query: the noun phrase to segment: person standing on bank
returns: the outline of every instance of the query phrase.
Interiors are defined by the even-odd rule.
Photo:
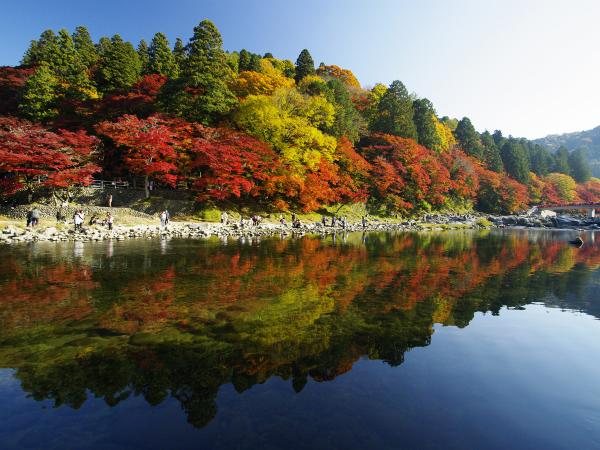
[[[83,211],[79,210],[74,213],[73,219],[74,221],[74,227],[76,231],[82,230],[81,229],[81,227],[83,223],[84,218]]]
[[[40,210],[36,207],[35,206],[31,212],[31,226],[34,227],[38,225],[41,214]]]
[[[113,217],[111,213],[109,212],[107,213],[106,222],[109,231],[112,231],[113,227]]]
[[[160,223],[161,227],[165,228],[167,225],[167,216],[166,211],[163,211],[160,215]]]

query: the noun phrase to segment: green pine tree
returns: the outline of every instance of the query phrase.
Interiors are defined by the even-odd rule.
[[[49,62],[51,68],[62,83],[65,95],[70,98],[77,98],[84,99],[95,94],[95,90],[88,76],[88,70],[75,46],[73,39],[67,30],[61,29],[58,34],[56,42],[56,50]]]
[[[107,46],[105,41],[100,43],[104,47],[101,52],[101,59],[98,72],[99,74],[99,85],[104,92],[112,92],[118,90],[130,88],[133,84],[137,82],[141,73],[141,63],[138,55],[132,44],[124,41],[119,35],[114,35],[110,41],[110,45]]]
[[[572,176],[577,182],[582,183],[589,181],[591,177],[591,170],[585,149],[575,149],[569,156],[568,162],[570,168],[570,172]]]
[[[314,62],[312,57],[307,49],[303,49],[299,55],[296,62],[295,67],[295,78],[297,85],[305,76],[315,74]]]
[[[509,176],[522,183],[528,183],[529,179],[529,163],[526,150],[518,140],[513,139],[509,139],[503,146],[501,150],[501,155],[505,169]]]
[[[334,121],[332,125],[325,130],[328,133],[337,137],[345,136],[355,143],[366,128],[366,123],[353,104],[347,85],[337,79],[332,79],[327,84],[327,91],[326,96],[330,103],[334,106],[335,112]]]
[[[92,67],[97,63],[99,56],[96,48],[86,27],[82,26],[78,26],[72,36],[75,47],[82,63],[88,68]]]
[[[146,41],[143,38],[139,43],[137,49],[137,53],[140,61],[141,71],[144,74],[152,73],[150,66],[150,62],[149,49]]]
[[[480,137],[471,122],[469,118],[465,117],[459,121],[454,132],[456,138],[462,149],[469,155],[481,160],[483,159],[483,147],[480,141]]]
[[[565,174],[570,175],[570,169],[568,159],[569,161],[569,152],[567,148],[561,145],[554,155],[554,161],[553,172],[556,172]]]
[[[501,130],[495,130],[492,136],[496,145],[499,149],[501,149],[506,141],[506,138],[504,138],[502,133]]]
[[[177,38],[174,46],[173,53],[174,58],[176,63],[178,67],[178,70],[180,73],[186,58],[185,47],[181,38]]]
[[[31,43],[22,60],[22,64],[33,66],[41,64],[43,62],[49,63],[53,56],[57,50],[57,37],[53,30],[46,30],[40,35],[40,39],[31,41]]]
[[[180,77],[166,84],[159,99],[162,109],[170,113],[183,116],[190,120],[195,120],[207,125],[214,124],[230,111],[237,101],[235,97],[228,87],[228,82],[233,74],[227,63],[227,57],[222,48],[222,39],[218,30],[210,20],[204,20],[194,28],[194,34],[186,48],[187,59],[183,65]]]
[[[531,171],[540,176],[545,176],[552,171],[554,162],[554,160],[552,156],[549,152],[543,145],[535,144],[530,152],[531,167]]]
[[[154,35],[149,48],[149,71],[152,73],[156,73],[164,75],[170,78],[176,78],[179,73],[179,69],[172,51],[171,51],[168,40],[164,34],[159,32]]]
[[[260,61],[261,63],[261,56],[257,54],[252,54],[250,60],[249,70],[257,72],[260,72],[261,68]]]
[[[371,128],[372,130],[396,135],[417,140],[417,131],[413,120],[414,116],[413,103],[404,84],[400,80],[395,80],[390,85],[386,92],[380,98]]]
[[[238,71],[240,72],[249,70],[250,65],[251,55],[246,49],[242,49],[239,54],[238,67]]]
[[[421,99],[417,99],[413,101],[414,118],[413,118],[417,133],[419,145],[420,144],[430,149],[436,150],[440,144],[440,140],[436,130],[434,119],[435,115],[435,111],[432,103],[428,99],[425,98]]]
[[[481,141],[483,148],[483,159],[488,169],[496,172],[500,173],[504,171],[504,167],[500,153],[500,151],[492,135],[486,130],[485,132],[481,134]]]
[[[58,115],[58,111],[56,107],[57,97],[58,81],[53,72],[47,63],[43,62],[37,68],[35,73],[27,80],[22,100],[19,106],[20,113],[27,118],[33,121],[45,122],[52,119]]]

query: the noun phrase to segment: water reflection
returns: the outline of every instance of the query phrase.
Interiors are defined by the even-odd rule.
[[[518,232],[458,232],[442,234],[346,234],[325,238],[279,239],[232,241],[145,240],[91,244],[40,244],[9,248],[0,262],[0,367],[17,368],[15,375],[33,399],[79,408],[91,393],[113,406],[139,394],[152,406],[171,396],[179,401],[193,426],[203,427],[216,415],[216,393],[223,384],[231,383],[239,393],[276,375],[287,381],[299,393],[310,379],[325,382],[351,370],[356,361],[365,356],[394,366],[403,363],[406,350],[430,344],[435,325],[466,327],[478,311],[498,314],[503,306],[517,308],[532,302],[583,311],[600,318],[600,309],[590,292],[599,285],[600,248],[594,244],[579,249],[569,246],[561,234]]]

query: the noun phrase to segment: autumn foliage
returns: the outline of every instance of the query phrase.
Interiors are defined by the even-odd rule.
[[[45,186],[53,188],[66,188],[73,185],[88,185],[92,180],[92,176],[102,169],[94,162],[95,151],[98,145],[98,139],[81,130],[75,132],[64,130],[53,132],[27,121],[9,117],[0,117],[0,177],[3,194],[9,194],[23,188],[32,191],[41,186]]]
[[[307,48],[302,51],[296,63],[247,51],[225,52],[218,29],[207,19],[198,25],[186,46],[180,39],[173,49],[163,33],[156,33],[150,49],[144,41],[136,48],[117,35],[93,42],[84,26],[74,32],[46,30],[23,55],[23,67],[0,67],[0,194],[4,196],[44,186],[56,189],[87,185],[95,174],[104,179],[124,178],[136,185],[141,177],[148,195],[151,187],[190,190],[198,202],[259,202],[265,209],[315,211],[327,206],[363,202],[370,212],[386,215],[412,215],[458,207],[497,213],[510,213],[527,208],[529,204],[557,204],[600,201],[600,182],[592,177],[581,152],[558,151],[554,154],[529,140],[503,137],[500,131],[479,133],[468,118],[439,117],[429,99],[414,97],[400,80],[364,89],[351,70],[322,62],[317,68]]]

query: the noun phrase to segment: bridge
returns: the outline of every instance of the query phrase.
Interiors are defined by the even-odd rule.
[[[594,218],[596,213],[596,209],[600,209],[600,203],[580,203],[578,204],[549,205],[539,205],[535,206],[528,211],[528,214],[533,214],[539,211],[553,211],[557,212],[562,211],[583,210],[587,211],[589,218]]]

